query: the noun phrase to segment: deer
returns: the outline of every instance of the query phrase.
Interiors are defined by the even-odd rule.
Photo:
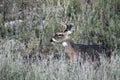
[[[111,51],[102,45],[94,44],[89,45],[91,44],[86,45],[88,44],[82,44],[74,43],[72,40],[71,34],[75,31],[75,26],[72,24],[64,24],[62,29],[58,32],[55,33],[50,40],[51,43],[62,43],[62,44],[64,48],[65,53],[66,53],[69,58],[70,61],[72,62],[80,60],[82,60],[79,62],[83,61],[83,62],[87,61],[91,63],[94,63],[95,68],[96,67],[100,65],[100,56],[104,56],[106,58],[104,59],[110,60],[111,56]]]

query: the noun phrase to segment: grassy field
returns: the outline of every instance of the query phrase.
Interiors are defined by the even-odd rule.
[[[120,56],[119,58],[120,50],[120,0],[1,0],[0,5],[0,80],[120,80]],[[93,69],[92,65],[88,63],[83,63],[81,67],[77,62],[72,64],[68,62],[65,57],[64,50],[60,43],[54,45],[50,44],[50,40],[54,33],[57,32],[60,27],[62,22],[72,23],[75,25],[76,29],[72,36],[72,40],[77,43],[86,44],[100,44],[105,46],[113,51],[113,55],[111,59],[111,63],[109,63],[103,58],[101,58],[101,65],[97,71]]]
[[[93,69],[92,65],[88,63],[82,64],[82,66],[81,67],[78,63],[74,63],[70,64],[63,59],[57,60],[51,60],[48,62],[45,60],[39,61],[38,59],[38,63],[31,63],[30,65],[28,64],[24,64],[20,58],[20,56],[17,57],[19,58],[15,60],[14,61],[12,56],[7,57],[7,59],[5,55],[0,55],[0,63],[1,67],[0,68],[0,80],[120,80],[120,60],[119,56],[112,57],[111,63],[110,64],[103,59],[101,59],[101,65],[97,71]]]

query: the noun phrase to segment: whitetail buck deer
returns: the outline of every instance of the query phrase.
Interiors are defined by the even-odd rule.
[[[103,46],[99,45],[91,45],[77,44],[73,42],[72,43],[71,36],[71,35],[75,29],[75,26],[72,24],[68,24],[70,25],[64,25],[62,30],[61,31],[56,33],[51,39],[51,42],[54,43],[58,43],[62,42],[63,45],[65,49],[65,54],[66,52],[68,56],[71,61],[78,60],[88,61],[93,62],[95,63],[95,67],[96,66],[100,65],[100,57],[101,55],[108,59],[109,61],[111,57],[111,53],[110,50],[109,50]]]

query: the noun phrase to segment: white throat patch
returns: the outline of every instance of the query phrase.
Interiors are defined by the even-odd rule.
[[[67,42],[63,42],[62,44],[64,47],[68,46]]]

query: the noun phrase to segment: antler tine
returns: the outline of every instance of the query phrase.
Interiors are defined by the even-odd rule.
[[[67,28],[67,23],[61,23],[62,27],[63,25],[62,29],[63,33]]]
[[[62,21],[64,25],[65,29],[67,29],[67,25],[69,21],[67,20],[69,19],[65,18],[65,21]]]
[[[67,28],[67,24],[63,22],[57,22],[63,26],[63,27],[60,28],[60,32],[64,32]]]

